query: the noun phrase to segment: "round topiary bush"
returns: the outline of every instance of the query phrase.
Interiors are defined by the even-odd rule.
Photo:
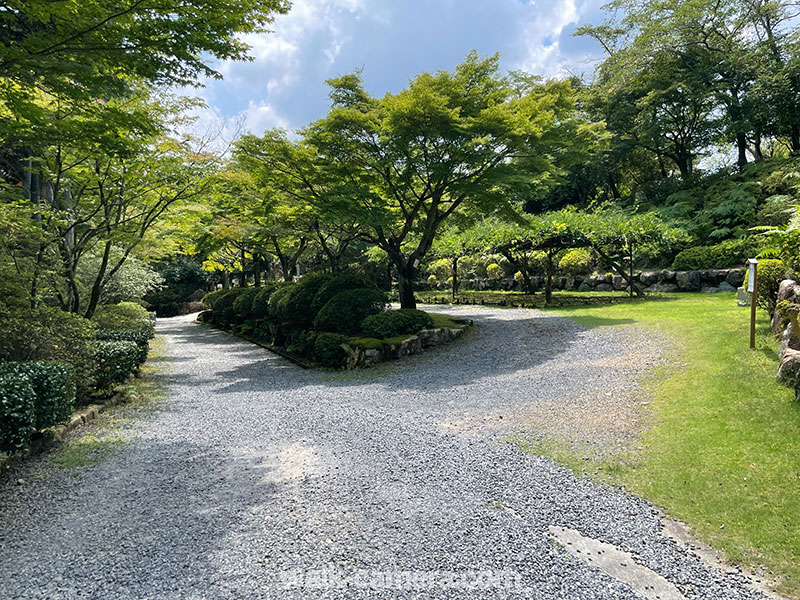
[[[585,248],[578,248],[566,252],[557,265],[564,274],[571,276],[591,274],[593,267],[593,257],[591,251]]]
[[[237,298],[242,294],[246,292],[250,288],[232,288],[227,290],[225,294],[221,294],[214,302],[212,319],[214,323],[226,327],[238,321],[236,312],[233,305]]]
[[[277,288],[277,283],[269,282],[259,289],[258,293],[253,297],[251,311],[252,317],[257,319],[266,318],[269,314],[269,301],[272,294]]]
[[[253,304],[255,299],[262,290],[259,288],[245,288],[236,298],[233,303],[232,307],[237,320],[242,321],[249,319],[253,317]]]
[[[296,329],[307,329],[312,326],[317,311],[313,307],[314,300],[321,288],[333,278],[329,273],[309,273],[303,277],[285,297],[283,308],[283,319]]]
[[[154,325],[146,309],[142,306],[133,302],[123,302],[113,305],[105,305],[98,307],[92,319],[101,331],[134,330],[141,330],[149,333],[151,337],[154,335]]]
[[[365,336],[380,339],[394,337],[404,334],[414,334],[424,329],[432,328],[434,324],[432,317],[423,311],[412,309],[401,309],[381,312],[370,316],[364,319],[361,324],[361,330]]]
[[[357,334],[364,319],[383,310],[387,302],[386,295],[377,289],[354,289],[341,292],[328,301],[318,313],[314,321],[314,328],[320,331],[324,331],[352,335]]]
[[[226,294],[230,289],[220,288],[208,293],[203,296],[202,301],[206,306],[213,309],[216,302],[222,295]]]
[[[487,276],[491,279],[495,280],[499,280],[503,276],[504,272],[503,268],[497,263],[492,263],[487,266],[486,269]]]
[[[314,354],[315,360],[323,366],[332,367],[341,367],[347,356],[346,345],[349,339],[347,336],[334,333],[321,333],[316,336],[314,344]]]
[[[312,302],[312,309],[315,314],[331,299],[339,293],[346,290],[353,289],[374,289],[374,285],[362,277],[354,274],[343,274],[332,278],[320,287]]]
[[[269,318],[276,321],[286,320],[287,310],[286,302],[289,294],[297,284],[290,282],[283,282],[278,284],[276,288],[271,295],[269,299]]]

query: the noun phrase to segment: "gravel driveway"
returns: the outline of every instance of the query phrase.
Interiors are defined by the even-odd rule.
[[[648,342],[618,335],[612,327],[586,330],[569,321],[534,311],[435,307],[439,311],[474,319],[479,328],[454,344],[368,371],[345,373],[304,370],[264,350],[183,317],[158,321],[169,348],[166,404],[135,423],[135,438],[115,455],[96,465],[67,470],[50,465],[46,456],[32,459],[0,483],[0,598],[51,599],[447,598],[642,599],[635,589],[571,554],[552,538],[550,527],[577,530],[581,535],[613,544],[673,583],[685,598],[728,599],[761,598],[741,576],[710,569],[685,547],[662,536],[658,512],[647,502],[578,478],[551,461],[521,452],[507,437],[526,430],[529,414],[546,427],[548,416],[580,409],[591,421],[592,403],[636,393],[636,378],[644,364],[631,355],[647,355]]]

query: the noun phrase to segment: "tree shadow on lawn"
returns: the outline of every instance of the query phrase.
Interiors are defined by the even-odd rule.
[[[4,506],[2,515],[0,575],[5,591],[15,597],[56,597],[168,597],[193,590],[197,596],[220,597],[225,590],[218,586],[232,577],[220,567],[240,563],[238,553],[243,552],[231,540],[241,528],[251,529],[254,511],[270,514],[280,510],[284,494],[291,493],[276,464],[252,454],[219,453],[212,445],[139,437],[113,456],[97,464],[63,469],[48,460],[48,453],[25,463],[0,485],[0,505]],[[29,483],[16,487],[16,478],[22,478]],[[229,560],[230,552],[237,553],[237,559]]]

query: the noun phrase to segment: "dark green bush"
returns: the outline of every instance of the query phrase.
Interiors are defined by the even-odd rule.
[[[269,301],[272,294],[277,288],[277,284],[272,282],[267,282],[262,288],[257,288],[258,292],[253,299],[251,308],[252,314],[251,316],[258,319],[265,318],[269,315]]]
[[[91,320],[98,326],[100,331],[137,330],[145,331],[152,337],[154,334],[154,324],[147,310],[140,305],[132,302],[121,302],[120,304],[100,306]]]
[[[101,332],[98,336],[98,340],[105,341],[126,341],[133,342],[138,346],[137,363],[137,367],[141,366],[146,361],[149,350],[149,342],[150,336],[145,332],[137,330],[121,330],[119,331]]]
[[[311,327],[317,312],[312,308],[314,299],[322,286],[331,280],[332,276],[326,273],[309,273],[302,278],[283,299],[282,306],[281,320],[288,322],[291,326],[300,329],[307,329]]]
[[[36,397],[30,376],[26,373],[7,368],[0,370],[0,450],[10,453],[21,451],[27,448],[36,429],[35,425],[36,417],[35,411]]]
[[[312,302],[312,309],[315,314],[331,299],[339,293],[351,289],[368,289],[375,288],[374,285],[362,277],[354,274],[344,274],[335,277],[324,283],[319,289]]]
[[[432,328],[434,324],[433,318],[423,311],[411,309],[401,309],[397,310],[390,310],[369,316],[361,324],[361,330],[366,337],[383,339],[398,336],[402,334],[414,334],[424,329]]]
[[[346,346],[349,339],[347,336],[334,333],[321,333],[316,336],[314,344],[314,356],[316,361],[324,366],[333,367],[341,367],[347,355]]]
[[[278,321],[285,320],[288,313],[286,303],[289,294],[294,288],[296,284],[292,282],[283,282],[278,284],[269,299],[269,310],[268,312],[270,319]]]
[[[234,303],[239,296],[249,290],[249,288],[231,288],[214,300],[212,320],[217,324],[226,327],[237,321],[237,316],[234,307]]]
[[[782,261],[773,259],[764,259],[759,261],[757,268],[757,281],[758,289],[757,306],[767,311],[771,318],[775,313],[780,283],[786,279],[793,279],[794,275],[791,271]]]
[[[103,393],[111,393],[116,386],[126,381],[137,367],[140,354],[140,350],[135,342],[127,341],[96,341],[96,368],[95,377],[97,390]]]
[[[352,289],[341,292],[328,301],[318,313],[314,321],[314,326],[316,330],[352,335],[359,333],[361,324],[368,316],[381,312],[387,303],[386,294],[376,289]]]
[[[54,308],[42,306],[36,309],[13,313],[0,314],[0,361],[56,360],[74,366],[79,398],[87,396],[93,386],[95,345],[96,325],[83,317]]]
[[[713,246],[696,246],[682,251],[676,255],[672,267],[676,270],[686,270],[719,269],[742,264],[749,258],[755,255],[757,251],[755,243],[749,239],[729,240]]]
[[[68,421],[75,405],[76,395],[75,371],[71,365],[52,361],[32,361],[30,362],[8,362],[0,363],[0,374],[15,375],[29,380],[36,398],[34,408],[34,429],[43,429]]]
[[[202,301],[205,304],[209,307],[213,309],[217,300],[228,292],[230,288],[227,289],[221,288],[210,292],[203,296]]]
[[[235,299],[232,306],[237,319],[238,320],[245,320],[253,317],[253,303],[255,299],[262,290],[259,288],[245,288]]]

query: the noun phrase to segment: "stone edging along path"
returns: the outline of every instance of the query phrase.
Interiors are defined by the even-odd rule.
[[[371,367],[379,363],[421,353],[428,348],[448,343],[458,338],[474,326],[473,321],[469,319],[463,319],[463,324],[453,328],[438,328],[423,330],[414,335],[409,335],[395,344],[385,345],[383,349],[356,347],[351,348],[346,363],[346,370]],[[314,364],[287,353],[283,349],[252,337],[221,328],[209,323],[197,320],[197,323],[222,331],[266,349],[305,369],[314,368]]]

